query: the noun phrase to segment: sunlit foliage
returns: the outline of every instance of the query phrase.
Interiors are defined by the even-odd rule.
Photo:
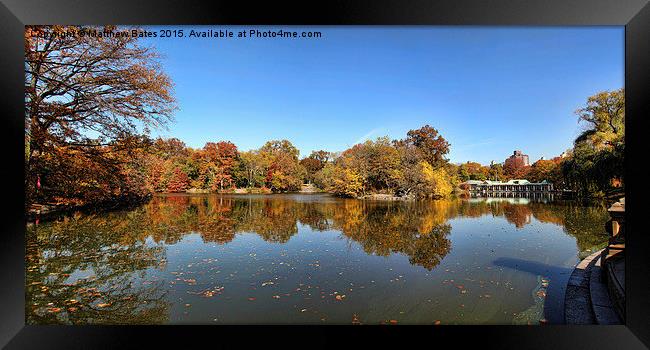
[[[100,27],[70,26],[25,26],[25,133],[26,143],[25,182],[27,205],[35,201],[70,201],[74,203],[95,202],[119,198],[125,200],[145,192],[142,188],[131,188],[132,185],[142,185],[141,181],[128,179],[134,171],[124,169],[125,165],[136,161],[133,151],[144,148],[146,142],[139,136],[147,133],[151,127],[160,127],[171,119],[175,106],[170,78],[161,71],[155,51],[139,45],[137,37],[119,36],[96,37],[77,35],[52,36],[66,32],[81,30],[113,30],[114,26]]]
[[[116,26],[25,26],[25,171],[26,207],[33,204],[76,205],[134,202],[149,198],[153,192],[249,192],[276,193],[298,191],[307,182],[339,196],[360,197],[375,195],[408,198],[445,198],[463,181],[524,179],[553,182],[556,189],[569,189],[586,196],[601,195],[615,186],[624,185],[623,162],[624,158],[625,106],[623,89],[601,92],[588,98],[586,105],[576,111],[579,121],[587,125],[566,157],[537,161],[531,167],[509,162],[487,166],[472,161],[454,166],[446,157],[452,145],[430,124],[408,131],[404,139],[394,141],[385,136],[354,145],[338,154],[320,150],[300,159],[300,151],[288,140],[270,140],[257,149],[242,152],[230,141],[207,142],[202,148],[193,149],[176,138],[152,140],[148,135],[152,128],[164,127],[177,107],[173,95],[173,83],[161,68],[158,55],[153,49],[141,46],[135,36],[52,35],[81,30],[112,31]]]
[[[624,140],[625,110],[624,88],[614,91],[602,92],[590,97],[585,107],[581,108],[576,111],[580,121],[587,123],[586,129],[576,138],[571,156],[562,165],[562,173],[568,187],[586,196],[595,195],[601,195],[612,187],[614,183],[624,184],[624,156],[625,144]]]

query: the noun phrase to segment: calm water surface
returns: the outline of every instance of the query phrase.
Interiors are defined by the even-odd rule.
[[[555,323],[562,320],[563,289],[575,264],[586,254],[603,246],[607,239],[602,226],[609,219],[605,208],[568,202],[541,203],[522,199],[459,199],[410,203],[361,201],[320,195],[229,196],[211,195],[163,195],[136,209],[99,214],[79,214],[27,227],[26,315],[29,324],[157,324],[161,323],[220,324],[257,323],[414,324],[537,324],[541,318]]]

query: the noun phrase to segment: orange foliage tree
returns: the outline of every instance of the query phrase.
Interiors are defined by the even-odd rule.
[[[38,200],[51,201],[55,198],[89,201],[98,201],[142,193],[128,188],[135,183],[126,177],[134,174],[134,168],[128,170],[124,167],[134,160],[134,150],[147,146],[141,135],[146,135],[151,128],[161,126],[171,119],[175,104],[172,94],[172,82],[159,66],[155,52],[139,45],[137,37],[121,36],[63,35],[83,31],[114,31],[117,27],[53,26],[26,26],[24,35],[25,43],[25,129],[26,148],[25,171],[26,205]],[[36,184],[39,176],[42,184],[38,194]]]

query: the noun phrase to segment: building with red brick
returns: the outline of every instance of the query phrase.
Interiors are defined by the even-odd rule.
[[[504,165],[504,167],[511,167],[514,169],[530,165],[529,160],[529,156],[524,154],[519,150],[515,150],[513,154],[505,160]]]

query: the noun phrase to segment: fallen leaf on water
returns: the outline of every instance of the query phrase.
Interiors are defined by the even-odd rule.
[[[47,308],[47,311],[51,313],[61,312],[61,308],[55,307],[51,308]]]
[[[352,324],[361,324],[361,323],[357,315],[355,314],[353,314],[352,319]]]
[[[97,304],[97,306],[102,308],[107,307],[111,305],[110,303],[99,303],[101,304]]]

